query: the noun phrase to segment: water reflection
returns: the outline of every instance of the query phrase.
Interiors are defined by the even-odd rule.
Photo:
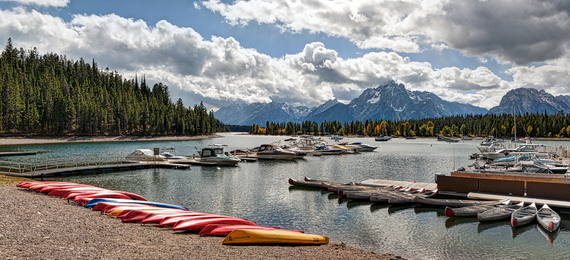
[[[387,179],[405,181],[433,182],[435,172],[447,173],[456,167],[469,165],[468,155],[477,151],[475,142],[443,143],[430,139],[417,139],[412,142],[401,139],[380,143],[371,138],[351,138],[348,142],[359,141],[380,146],[375,152],[352,155],[308,157],[303,160],[293,162],[265,161],[254,163],[240,163],[238,167],[205,167],[193,166],[188,170],[166,169],[147,169],[132,171],[62,177],[53,179],[89,184],[111,189],[123,190],[136,193],[155,201],[186,206],[192,210],[247,218],[263,225],[302,230],[307,232],[326,235],[335,243],[344,242],[350,246],[381,252],[388,252],[414,259],[454,259],[458,258],[505,259],[521,258],[538,259],[570,259],[570,224],[564,215],[560,231],[553,235],[552,246],[536,226],[513,239],[509,222],[483,223],[461,219],[449,220],[443,213],[443,208],[432,208],[414,205],[391,206],[385,203],[369,204],[343,199],[339,206],[339,196],[325,190],[292,188],[288,183],[289,178],[302,179],[306,176],[322,180],[329,180],[346,183],[372,179]],[[204,140],[149,142],[27,145],[26,150],[47,151],[37,155],[6,159],[20,161],[40,161],[48,159],[126,155],[138,148],[161,148],[165,146],[175,146],[178,155],[192,155],[195,151],[194,147],[203,147],[213,143],[224,143],[233,148],[251,148],[260,144],[278,141],[279,137],[261,137],[237,135],[229,135],[223,138]]]

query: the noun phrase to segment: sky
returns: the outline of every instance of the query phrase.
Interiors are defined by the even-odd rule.
[[[522,87],[542,89],[554,95],[570,95],[570,1],[564,0],[411,0],[399,1],[377,0],[358,1],[340,0],[276,0],[194,1],[172,0],[165,1],[87,0],[0,0],[0,40],[5,41],[10,37],[15,47],[30,50],[35,47],[41,53],[57,53],[71,59],[95,60],[101,69],[108,68],[130,78],[144,76],[149,84],[161,82],[169,87],[173,101],[181,98],[186,106],[192,106],[202,100],[211,110],[227,106],[235,102],[285,102],[292,105],[313,107],[335,98],[344,103],[356,98],[367,88],[374,88],[393,80],[412,90],[432,92],[444,99],[489,108],[498,105],[502,96],[510,90]]]

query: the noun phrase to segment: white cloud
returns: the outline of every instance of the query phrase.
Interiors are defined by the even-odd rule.
[[[270,24],[275,24],[281,28],[295,32],[325,33],[334,36],[345,37],[361,48],[367,49],[374,48],[410,53],[422,51],[422,46],[440,49],[447,46],[461,51],[470,56],[494,56],[500,61],[518,64],[527,64],[558,59],[570,50],[570,15],[570,2],[566,0],[543,1],[537,0],[518,0],[486,1],[472,0],[460,1],[438,0],[431,1],[411,0],[402,1],[382,0],[357,1],[345,0],[312,0],[308,1],[264,0],[235,1],[228,4],[215,0],[210,0],[202,3],[206,8],[219,13],[232,25],[245,25],[253,21]]]
[[[268,102],[272,99],[315,106],[333,98],[347,101],[359,95],[364,89],[377,86],[389,80],[396,79],[410,89],[433,92],[448,100],[473,104],[489,108],[498,104],[499,98],[511,88],[523,86],[533,86],[547,89],[556,94],[556,87],[569,86],[569,57],[564,57],[540,67],[514,67],[508,71],[514,78],[514,82],[505,82],[484,66],[473,70],[451,67],[436,69],[427,62],[415,62],[394,52],[371,52],[357,58],[344,59],[339,57],[335,50],[329,49],[321,42],[308,43],[299,53],[276,58],[260,53],[253,49],[245,48],[234,38],[213,37],[205,39],[191,28],[179,27],[163,20],[152,26],[141,20],[127,19],[114,14],[101,16],[95,15],[75,15],[69,24],[59,18],[33,11],[27,11],[20,8],[12,10],[0,10],[0,39],[12,38],[14,46],[26,49],[37,47],[41,53],[54,52],[76,60],[82,57],[89,62],[93,57],[101,68],[109,67],[127,76],[145,75],[148,81],[164,82],[186,99],[197,101],[204,100],[211,105],[219,107],[228,105],[228,101]],[[355,20],[366,20],[356,15],[352,15]]]
[[[49,6],[56,7],[64,7],[68,5],[70,1],[71,0],[0,0],[0,1],[7,2],[15,2],[19,3],[23,5],[31,5],[47,7]]]

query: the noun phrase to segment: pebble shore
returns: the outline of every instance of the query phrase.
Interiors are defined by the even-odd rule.
[[[138,223],[122,223],[119,219],[107,217],[89,209],[73,205],[58,197],[53,197],[16,187],[18,180],[0,175],[0,225],[0,259],[231,259],[402,259],[398,256],[377,253],[348,247],[342,243],[317,246],[226,246],[221,243],[224,237],[201,237],[194,233],[176,232],[166,228],[160,228],[154,225],[142,225]]]

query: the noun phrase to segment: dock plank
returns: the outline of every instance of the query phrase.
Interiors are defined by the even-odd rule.
[[[408,181],[385,180],[382,179],[370,179],[363,181],[356,184],[370,186],[382,187],[397,186],[410,187],[415,189],[419,189],[424,188],[429,190],[433,190],[437,189],[437,184],[433,183],[412,182]]]
[[[509,199],[513,201],[523,201],[526,203],[530,203],[534,202],[538,205],[548,204],[549,206],[563,208],[570,208],[570,201],[568,200],[541,198],[522,196],[517,196],[511,195],[490,193],[478,192],[472,192],[468,193],[467,198],[473,199],[486,200],[500,200]]]

